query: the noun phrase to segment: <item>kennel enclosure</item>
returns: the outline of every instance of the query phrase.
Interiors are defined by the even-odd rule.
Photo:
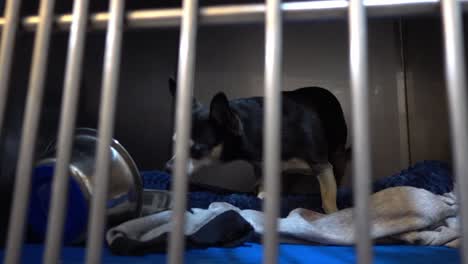
[[[124,29],[159,28],[180,27],[180,39],[178,69],[178,93],[175,106],[175,129],[178,135],[174,151],[176,155],[174,225],[170,240],[169,259],[170,263],[180,263],[183,258],[183,217],[186,207],[185,200],[187,182],[185,168],[190,127],[190,96],[198,93],[195,87],[198,62],[202,56],[196,55],[197,35],[203,34],[202,28],[207,25],[265,24],[265,58],[259,62],[263,69],[258,74],[264,75],[264,79],[253,83],[264,88],[266,98],[265,173],[267,190],[266,211],[268,221],[265,243],[265,263],[274,263],[278,254],[277,249],[276,218],[278,214],[279,180],[279,115],[280,90],[284,87],[281,75],[283,63],[288,63],[286,58],[282,59],[283,48],[288,46],[282,22],[337,19],[347,19],[349,39],[345,44],[349,49],[350,93],[349,114],[352,126],[352,138],[354,170],[353,174],[356,197],[356,227],[360,234],[357,244],[359,263],[371,263],[371,243],[369,236],[368,200],[372,170],[370,123],[372,112],[369,108],[371,91],[367,80],[373,76],[369,68],[368,33],[367,17],[401,17],[440,13],[443,24],[446,78],[455,171],[460,191],[466,189],[468,183],[462,173],[468,169],[465,160],[468,155],[464,53],[462,21],[462,10],[467,4],[463,1],[446,0],[442,1],[319,1],[291,2],[269,1],[265,4],[242,4],[227,6],[208,6],[198,7],[197,1],[184,1],[182,8],[163,8],[151,10],[125,10],[125,0],[110,0],[109,11],[98,13],[88,12],[88,1],[75,1],[72,14],[54,15],[54,1],[41,1],[39,16],[19,16],[20,1],[7,1],[2,26],[2,43],[0,54],[0,125],[6,132],[8,117],[5,110],[9,102],[7,93],[14,93],[10,84],[14,78],[9,78],[13,62],[16,35],[18,30],[35,32],[25,112],[15,177],[15,186],[6,251],[5,263],[18,263],[24,230],[30,180],[34,157],[34,147],[38,138],[42,100],[44,96],[48,61],[48,50],[52,42],[52,30],[70,31],[70,38],[62,37],[62,43],[68,43],[68,48],[62,51],[66,56],[66,68],[63,82],[64,92],[60,117],[58,163],[52,207],[49,233],[47,237],[44,261],[54,263],[59,257],[61,231],[63,224],[66,188],[66,170],[71,150],[71,135],[76,122],[81,122],[77,109],[86,109],[91,112],[99,106],[100,117],[94,121],[99,129],[100,144],[97,150],[96,191],[93,199],[90,221],[90,236],[88,241],[87,262],[98,263],[101,257],[101,242],[103,238],[109,154],[109,147],[115,125],[122,130],[122,125],[114,123],[117,105],[117,89],[121,70],[121,44],[125,39]],[[106,37],[103,61],[102,95],[94,97],[94,105],[90,106],[89,101],[77,105],[86,39],[90,33],[86,34],[86,30],[105,30]],[[392,116],[402,131],[397,138],[393,138],[399,147],[398,151],[406,154],[391,160],[398,165],[407,163],[411,156],[406,148],[412,136],[406,131],[413,125]],[[398,104],[392,105],[393,109],[408,108],[406,94],[398,93],[398,86],[392,95]],[[463,225],[466,228],[468,204],[465,191],[459,192]],[[460,253],[468,252],[464,242]],[[305,28],[298,27],[296,37]],[[209,77],[205,76],[199,83],[207,82]],[[340,31],[344,27],[330,26]],[[89,98],[96,94],[87,91]],[[252,35],[262,31],[258,29],[253,31]]]

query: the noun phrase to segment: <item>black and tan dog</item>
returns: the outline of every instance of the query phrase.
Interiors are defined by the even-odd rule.
[[[307,87],[282,93],[282,123],[281,134],[282,150],[281,157],[283,170],[299,170],[316,176],[320,185],[323,209],[327,214],[337,210],[336,199],[337,182],[342,179],[350,149],[346,149],[347,128],[342,109],[336,97],[330,92],[325,89],[317,87]],[[190,156],[188,167],[189,175],[201,167],[218,162],[227,162],[235,160],[245,160],[253,165],[259,184],[262,176],[261,170],[262,166],[264,102],[263,97],[256,97],[228,100],[224,93],[218,93],[212,99],[209,107],[204,107],[194,97],[192,111],[192,126]],[[170,91],[174,95],[176,87],[175,81],[170,79]],[[171,169],[173,165],[173,159],[167,163],[167,170]]]

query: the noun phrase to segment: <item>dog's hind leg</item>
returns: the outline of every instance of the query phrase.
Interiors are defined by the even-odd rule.
[[[323,164],[319,164],[319,173],[317,176],[320,185],[320,189],[322,202],[322,207],[326,214],[332,213],[338,211],[337,206],[336,198],[337,194],[337,186],[334,174],[333,167],[329,162]]]

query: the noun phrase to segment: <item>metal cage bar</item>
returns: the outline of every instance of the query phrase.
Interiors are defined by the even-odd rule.
[[[468,192],[468,179],[466,176],[468,169],[467,157],[468,159],[468,114],[465,69],[466,71],[463,32],[463,28],[460,2],[456,0],[442,0],[442,16],[445,51],[445,70],[448,98],[448,102],[450,121],[452,150],[454,162],[454,168],[457,184],[455,184],[460,206],[461,228],[462,240],[461,247],[462,263],[468,263]]]
[[[85,41],[88,0],[75,0],[73,10],[73,21],[69,38],[65,77],[64,84],[64,92],[62,100],[62,107],[58,137],[58,143],[57,160],[53,183],[52,196],[48,221],[45,252],[43,259],[43,263],[58,263],[63,233],[64,220],[67,208],[66,199],[68,193],[69,167],[75,123],[77,106],[79,95],[82,60]]]
[[[6,252],[4,263],[19,263],[24,234],[27,209],[29,203],[32,165],[33,167],[35,147],[43,94],[43,90],[49,46],[49,42],[52,28],[54,0],[42,0],[40,6],[40,20],[34,46],[30,78],[29,78],[27,99],[22,131],[18,162],[16,167],[15,184],[13,195],[13,201],[10,214]]]
[[[3,119],[6,106],[6,101],[8,93],[9,80],[10,76],[13,53],[14,49],[14,45],[16,34],[17,29],[19,21],[19,12],[21,0],[9,0],[6,5],[5,12],[4,26],[4,30],[2,33],[1,45],[0,54],[0,136],[2,131],[3,123]]]
[[[354,223],[355,225],[354,236],[357,252],[357,263],[368,264],[372,263],[372,244],[370,236],[369,204],[371,172],[369,111],[368,86],[368,66],[367,33],[366,11],[361,0],[350,0],[349,11],[349,46],[351,93],[351,104],[353,131],[352,135],[353,155],[353,173],[354,177],[353,182],[354,204]]]
[[[87,248],[86,263],[100,263],[101,259],[107,208],[106,202],[108,195],[108,181],[110,170],[111,151],[110,146],[113,138],[114,120],[118,87],[120,64],[121,46],[123,30],[124,8],[125,0],[112,0],[109,2],[110,16],[106,38],[102,87],[98,127],[99,126],[96,162],[96,167],[93,182],[93,194],[91,204],[91,212],[89,218]]]
[[[265,18],[264,14],[266,9],[265,4],[243,4],[239,5],[228,5],[201,7],[199,11],[199,24],[203,25],[218,24],[228,24],[251,23],[263,22]],[[281,4],[283,15],[285,21],[300,20],[323,19],[347,19],[348,1],[344,0],[321,0],[319,1],[289,2]],[[365,0],[364,4],[367,10],[368,17],[399,16],[406,16],[434,14],[439,14],[440,0]],[[144,28],[179,27],[181,22],[182,12],[181,8],[164,8],[162,9],[150,9],[129,11],[125,14],[126,24],[126,28]],[[97,30],[105,30],[110,16],[108,12],[101,12],[90,15],[89,22],[89,28]],[[69,30],[72,20],[72,14],[62,14],[54,18],[55,24],[59,30]],[[40,20],[38,16],[28,16],[22,19],[22,25],[25,30],[35,30]],[[460,0],[465,11],[468,11],[468,0]],[[0,17],[0,28],[5,25],[5,19]]]
[[[263,263],[268,264],[272,264],[277,263],[278,251],[278,234],[277,229],[278,223],[280,196],[280,179],[281,135],[281,109],[282,57],[282,21],[281,0],[267,0],[265,31],[265,85],[264,89],[265,97],[264,120],[263,128],[263,157],[264,161],[263,178],[266,194],[264,203],[265,213],[265,232],[263,236],[264,252]]]
[[[180,33],[179,55],[177,81],[175,124],[176,140],[174,150],[175,154],[174,181],[172,188],[174,194],[174,198],[172,216],[172,228],[169,241],[169,255],[168,262],[172,264],[184,263],[185,233],[185,215],[187,200],[187,167],[189,144],[189,139],[191,132],[191,111],[192,97],[195,69],[196,44],[198,17],[198,0],[183,0],[183,6],[182,23]]]

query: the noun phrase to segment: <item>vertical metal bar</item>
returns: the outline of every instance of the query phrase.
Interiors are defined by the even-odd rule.
[[[12,57],[13,57],[14,45],[18,23],[19,12],[21,0],[10,0],[6,2],[5,13],[5,23],[2,34],[0,54],[0,136],[2,131],[3,123],[3,119],[6,106],[6,99],[8,94],[8,90],[11,65]]]
[[[29,198],[31,175],[35,150],[37,131],[40,116],[43,93],[43,87],[47,65],[46,65],[48,54],[53,15],[54,0],[42,0],[40,6],[40,19],[38,31],[35,40],[33,53],[31,73],[28,85],[28,90],[25,114],[22,131],[21,142],[17,167],[13,197],[13,201],[10,215],[5,263],[19,263],[22,243],[24,234],[25,220]]]
[[[69,171],[68,169],[70,160],[72,145],[73,132],[75,125],[77,103],[79,96],[79,86],[81,74],[81,70],[87,19],[88,0],[75,0],[73,10],[73,20],[69,39],[68,52],[64,84],[64,92],[62,100],[62,111],[61,115],[58,142],[58,149],[57,160],[54,178],[51,204],[48,223],[45,252],[43,260],[44,263],[57,263],[62,243],[62,235],[65,215],[67,210],[66,205],[68,189]]]
[[[196,45],[198,14],[198,0],[185,0],[183,4],[180,40],[177,82],[176,109],[176,125],[175,130],[177,135],[174,149],[175,157],[174,184],[172,190],[175,195],[172,219],[173,224],[169,242],[169,257],[168,262],[172,264],[183,263],[184,259],[185,235],[184,237],[187,186],[187,167],[189,143],[189,139],[191,131],[191,111],[192,95],[195,67]]]
[[[282,71],[282,21],[281,0],[270,0],[266,1],[265,36],[265,98],[264,119],[263,155],[264,163],[263,176],[266,194],[264,203],[265,209],[265,231],[263,236],[264,252],[263,264],[272,264],[277,263],[278,251],[278,240],[277,223],[279,214],[280,184],[281,131],[281,115],[282,101],[281,97]]]
[[[468,194],[468,177],[465,177],[468,170],[468,165],[467,161],[468,155],[468,114],[465,69],[465,59],[462,18],[460,6],[460,2],[456,0],[442,0],[441,4],[442,12],[445,52],[445,67],[446,81],[448,92],[448,101],[451,130],[451,140],[457,186],[456,190],[458,195],[460,206],[462,241],[461,247],[462,263],[468,263]]]
[[[363,4],[363,0],[350,0],[349,5],[349,26],[350,56],[350,70],[352,102],[353,144],[353,156],[354,162],[353,171],[354,179],[353,183],[354,201],[354,206],[355,238],[357,249],[357,259],[358,263],[368,264],[372,262],[372,242],[370,236],[369,203],[371,171],[370,142],[369,110],[368,71],[367,36],[366,12]]]
[[[404,41],[405,28],[403,18],[400,18],[398,22],[398,32],[400,56],[400,68],[397,74],[397,93],[399,114],[400,142],[400,168],[405,168],[411,165],[411,158],[410,131],[409,119],[408,106],[408,89],[407,60],[406,49]]]
[[[110,0],[110,16],[106,38],[106,42],[104,63],[100,110],[99,117],[99,131],[97,148],[96,167],[93,182],[93,192],[91,204],[91,211],[89,219],[87,248],[86,263],[100,263],[103,245],[104,231],[106,223],[106,204],[108,193],[108,180],[110,169],[110,161],[111,157],[110,148],[113,136],[115,107],[117,96],[120,65],[120,57],[123,27],[124,9],[125,0]]]

